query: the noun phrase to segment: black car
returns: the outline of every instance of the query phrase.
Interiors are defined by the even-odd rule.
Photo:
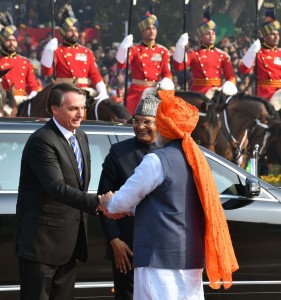
[[[205,299],[266,299],[281,299],[281,204],[281,190],[268,184],[219,156],[202,148],[212,169],[220,194],[221,201],[227,218],[234,247],[240,268],[233,276],[234,282],[232,287],[226,291],[222,288],[218,290],[209,289],[207,279],[204,275]],[[21,154],[27,139],[32,132],[44,124],[46,120],[0,118],[0,277],[0,300],[18,299],[19,289],[17,258],[14,253],[14,243],[15,213],[20,167]],[[86,215],[89,244],[89,259],[87,263],[79,263],[75,294],[75,299],[113,299],[114,295],[110,262],[104,259],[105,242],[103,233],[100,225],[99,218]],[[96,193],[103,162],[112,144],[128,138],[134,136],[133,130],[130,125],[124,125],[83,121],[81,128],[88,134],[92,159],[92,179],[90,185],[90,193]]]

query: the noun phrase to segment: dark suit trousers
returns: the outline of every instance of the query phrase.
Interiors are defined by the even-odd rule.
[[[114,283],[115,296],[115,300],[133,300],[133,294],[134,278],[133,280],[134,273],[134,269],[128,270],[126,274],[120,272],[120,270],[116,267],[115,260],[113,260],[112,263],[112,267]]]
[[[31,261],[19,257],[19,270],[21,287],[20,296],[21,300],[72,300],[74,296],[74,286],[76,278],[76,261],[73,255],[70,261],[65,264],[60,266],[43,264]]]

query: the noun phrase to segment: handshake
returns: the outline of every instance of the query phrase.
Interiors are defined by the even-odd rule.
[[[132,216],[132,214],[131,212],[117,213],[109,213],[108,210],[108,205],[110,201],[110,200],[114,194],[110,191],[105,194],[101,195],[98,195],[99,205],[97,206],[97,210],[103,212],[104,215],[109,218],[114,219],[119,219],[125,216]]]

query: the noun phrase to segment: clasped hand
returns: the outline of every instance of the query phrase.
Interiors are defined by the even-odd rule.
[[[104,215],[109,218],[114,219],[119,219],[127,215],[127,216],[131,216],[132,215],[131,212],[117,213],[109,213],[108,210],[108,204],[110,200],[114,194],[110,191],[105,194],[101,195],[98,195],[98,197],[100,204],[99,204],[97,209],[103,212]]]

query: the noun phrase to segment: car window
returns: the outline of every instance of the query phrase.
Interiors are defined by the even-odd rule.
[[[215,179],[218,189],[219,193],[222,194],[239,195],[243,194],[243,193],[245,186],[245,179],[240,176],[231,170],[222,165],[208,157],[207,159],[212,170],[213,175]]]
[[[20,168],[22,152],[25,144],[30,134],[24,134],[1,134],[0,137],[0,190],[17,190],[19,182]]]
[[[29,133],[25,134],[22,133],[18,134],[15,133],[11,134],[0,134],[0,190],[13,190],[17,191],[19,182],[20,170],[21,158],[23,149],[27,140],[30,135]],[[94,134],[88,134],[90,151],[91,153],[91,180],[89,188],[90,191],[97,190],[100,176],[102,169],[102,164],[105,158],[109,151],[111,144],[110,140],[108,135]],[[124,136],[124,140],[125,139],[131,136]]]
[[[89,191],[95,191],[97,190],[100,177],[102,169],[102,165],[107,154],[108,154],[111,144],[108,135],[88,134],[90,153],[91,151],[91,179],[89,187]]]

